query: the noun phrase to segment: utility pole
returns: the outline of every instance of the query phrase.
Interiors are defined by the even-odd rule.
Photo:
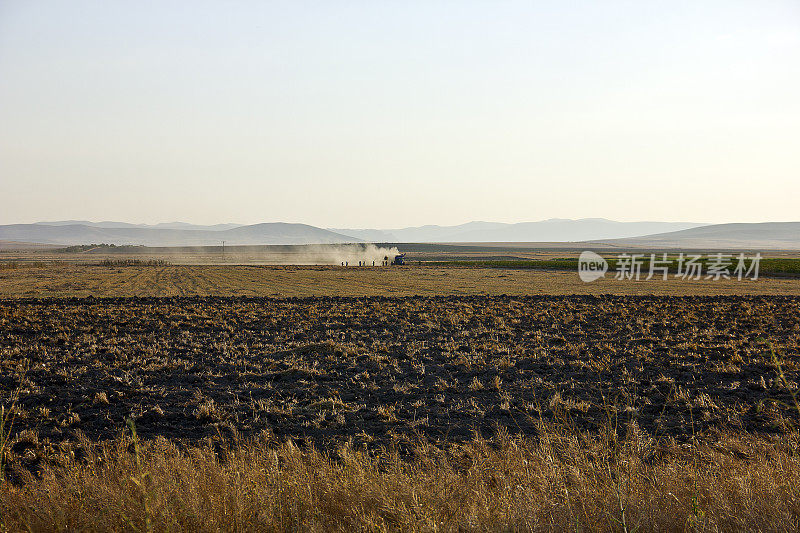
[[[222,259],[224,263],[225,256],[224,258],[225,248],[225,242],[223,239],[222,244]]]

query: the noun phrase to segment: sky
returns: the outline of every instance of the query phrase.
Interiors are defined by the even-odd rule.
[[[800,220],[800,1],[563,2],[439,0],[289,1],[73,1],[0,0],[0,225],[62,219],[212,223],[299,222],[324,227],[392,228],[428,224],[458,224],[473,220],[508,222],[599,217],[625,221],[650,220],[717,223]]]

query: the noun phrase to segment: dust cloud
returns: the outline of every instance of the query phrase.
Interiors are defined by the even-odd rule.
[[[340,265],[344,262],[351,266],[358,265],[360,260],[363,264],[380,266],[386,257],[390,262],[401,252],[395,247],[388,248],[377,246],[373,244],[348,244],[344,245],[319,245],[304,246],[299,252],[287,254],[286,260],[291,262],[282,264],[315,265]]]
[[[400,253],[397,247],[383,247],[372,244],[322,244],[318,245],[293,245],[258,247],[229,247],[221,254],[209,254],[204,259],[209,262],[218,263],[260,264],[277,265],[340,265],[345,262],[348,266],[358,266],[360,261],[365,266],[381,266],[386,257],[390,263]]]

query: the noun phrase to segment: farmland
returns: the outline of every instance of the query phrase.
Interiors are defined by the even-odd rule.
[[[566,413],[581,427],[598,429],[611,416],[635,419],[643,431],[684,439],[722,425],[760,432],[774,431],[796,415],[791,396],[800,362],[800,298],[739,297],[735,298],[607,297],[420,297],[414,298],[316,298],[280,301],[260,298],[187,298],[38,301],[6,301],[2,307],[3,386],[6,391],[19,390],[17,429],[38,432],[38,439],[53,442],[77,439],[77,430],[93,440],[114,438],[129,417],[137,422],[139,434],[195,441],[223,433],[239,437],[271,432],[280,443],[289,438],[322,446],[344,440],[384,444],[420,433],[434,440],[468,441],[476,432],[488,437],[500,427],[510,433],[534,434],[534,420]],[[779,377],[769,346],[781,357],[784,378]]]
[[[41,262],[0,270],[0,385],[6,424],[0,435],[5,482],[0,493],[0,524],[12,530],[91,529],[98,516],[115,530],[178,529],[287,529],[314,524],[323,529],[485,529],[502,524],[511,529],[618,529],[622,520],[660,530],[681,527],[787,529],[800,514],[791,483],[800,481],[797,387],[800,371],[800,286],[794,278],[765,278],[754,281],[579,281],[575,272],[472,266],[367,268],[141,264],[72,264]]]
[[[590,283],[582,283],[575,270],[554,269],[550,270],[488,266],[410,266],[395,268],[368,267],[239,265],[183,265],[139,264],[112,266],[41,261],[34,263],[16,263],[14,268],[0,269],[0,298],[102,297],[221,296],[263,296],[274,297],[349,296],[518,295],[715,295],[800,295],[800,278],[763,276],[758,280],[680,280],[618,281],[609,277]]]

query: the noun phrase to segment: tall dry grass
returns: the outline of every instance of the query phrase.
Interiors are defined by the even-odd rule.
[[[85,444],[88,453],[79,458],[68,454],[61,465],[47,467],[37,476],[16,472],[17,483],[4,482],[0,488],[0,531],[302,531],[407,530],[414,531],[533,530],[584,531],[727,531],[742,530],[783,531],[800,529],[800,464],[797,432],[788,432],[773,438],[727,434],[712,442],[680,444],[667,440],[658,442],[637,432],[634,425],[624,439],[617,439],[613,430],[589,436],[565,427],[543,426],[539,438],[519,438],[504,436],[441,448],[422,441],[405,456],[392,449],[368,453],[344,446],[330,455],[288,444],[271,448],[256,441],[226,449],[210,446],[184,449],[164,439],[139,444],[132,435],[100,445]]]

